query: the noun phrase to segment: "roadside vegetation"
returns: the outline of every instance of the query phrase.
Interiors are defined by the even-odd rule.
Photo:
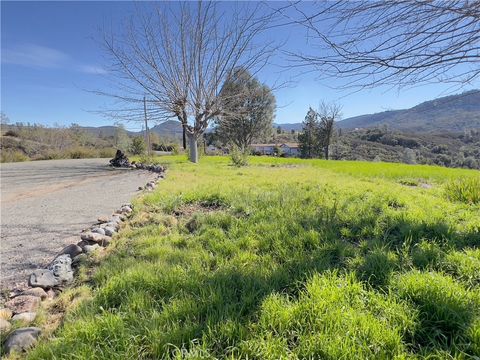
[[[68,127],[47,127],[37,124],[28,124],[19,123],[15,124],[5,124],[1,126],[0,147],[1,163],[10,162],[18,162],[36,160],[70,159],[93,158],[112,158],[115,154],[117,148],[129,154],[138,155],[146,154],[146,144],[142,133],[134,133],[126,131],[122,124],[106,128],[105,132],[100,128],[85,128],[75,124]],[[150,132],[150,142],[153,150],[174,152],[178,154],[178,144],[170,138]]]
[[[44,337],[40,344],[26,356],[30,359],[178,359],[182,358],[277,359],[472,359],[480,355],[480,204],[469,196],[453,196],[452,184],[478,183],[478,171],[395,164],[251,157],[246,167],[232,166],[229,157],[203,157],[199,164],[192,164],[183,156],[171,156],[160,159],[169,168],[167,177],[156,190],[137,199],[133,217],[98,268],[82,267],[78,282],[83,301],[73,301],[72,291],[68,291],[57,300],[67,311],[65,321],[50,338]]]
[[[92,134],[85,131],[79,126],[75,124],[69,127],[63,128],[49,128],[41,125],[19,124],[13,125],[3,125],[0,143],[1,153],[1,162],[16,162],[34,160],[71,159],[107,157],[111,157],[115,154],[114,139]]]

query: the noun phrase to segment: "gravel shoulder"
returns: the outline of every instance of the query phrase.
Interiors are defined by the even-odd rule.
[[[124,203],[130,201],[137,192],[138,187],[153,179],[154,175],[147,171],[123,169],[114,169],[108,166],[108,159],[81,159],[77,160],[55,160],[4,164],[0,165],[0,181],[1,197],[0,218],[1,222],[0,243],[0,268],[1,282],[0,286],[2,290],[26,284],[27,277],[33,270],[46,265],[64,246],[80,241],[79,233],[94,222],[100,215],[108,215]]]

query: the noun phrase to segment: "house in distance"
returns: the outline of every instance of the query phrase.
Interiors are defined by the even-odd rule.
[[[299,143],[286,143],[276,144],[271,143],[267,144],[251,144],[251,150],[254,155],[282,155],[288,157],[298,157],[300,154],[299,147]]]

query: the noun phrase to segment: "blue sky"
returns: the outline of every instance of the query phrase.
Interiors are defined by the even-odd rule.
[[[135,5],[129,2],[15,2],[1,1],[1,110],[14,122],[42,123],[49,126],[76,123],[87,126],[97,126],[113,124],[113,120],[105,118],[94,112],[108,106],[109,100],[85,90],[108,89],[109,84],[106,80],[108,64],[97,41],[103,25],[119,27],[122,20],[133,14]],[[387,110],[411,107],[423,101],[451,94],[450,86],[435,84],[399,91],[380,88],[353,93],[331,89],[337,85],[335,79],[320,82],[308,75],[297,77],[294,85],[275,91],[278,105],[276,123],[301,122],[310,106],[316,107],[321,100],[336,101],[343,105],[343,118]],[[301,51],[308,46],[301,31],[289,28],[277,28],[266,36],[281,41],[286,41],[286,46]],[[283,68],[273,65],[260,72],[259,79],[267,83],[277,80],[288,80],[295,72],[288,73]],[[285,64],[285,60],[280,57],[272,60],[274,64]],[[128,128],[138,129],[134,124],[125,124]],[[464,89],[479,88],[478,83]]]

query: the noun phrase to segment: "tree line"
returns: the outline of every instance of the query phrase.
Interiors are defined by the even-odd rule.
[[[300,153],[303,158],[319,158],[323,157],[328,160],[329,158],[329,150],[334,130],[335,121],[339,121],[341,117],[341,106],[335,103],[330,103],[322,102],[317,111],[310,107],[303,123],[302,132],[298,135]]]

